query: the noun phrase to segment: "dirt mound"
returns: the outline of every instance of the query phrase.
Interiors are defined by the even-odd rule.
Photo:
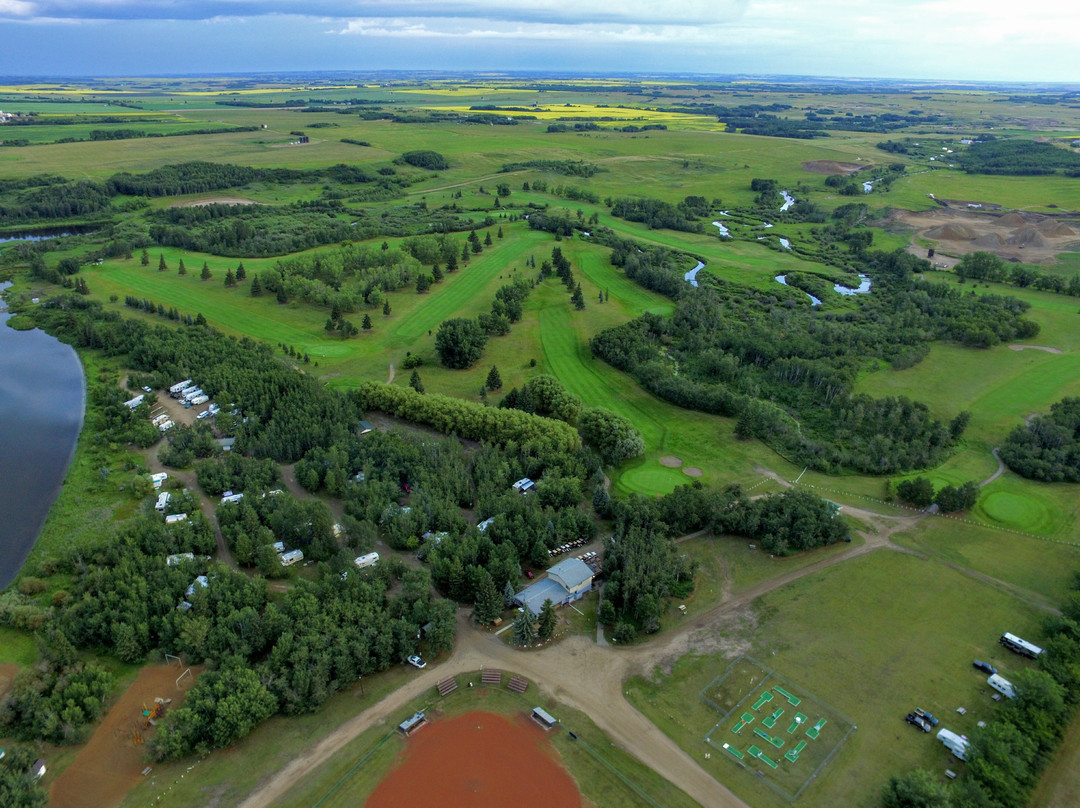
[[[803,162],[801,165],[803,169],[813,173],[826,175],[845,174],[853,174],[867,167],[856,163],[841,162],[821,160]]]
[[[1044,235],[1052,237],[1061,237],[1076,236],[1076,231],[1064,222],[1048,219],[1038,225],[1037,229]]]
[[[997,219],[997,224],[1001,226],[1014,227],[1021,227],[1028,224],[1027,220],[1017,211],[1012,211]]]
[[[964,224],[949,223],[928,230],[924,235],[929,238],[945,240],[962,241],[971,240],[977,237],[976,231]]]
[[[1025,247],[1029,246],[1038,247],[1046,247],[1050,245],[1042,234],[1033,226],[1029,225],[1018,229],[1006,241],[1007,245]]]
[[[660,464],[666,467],[673,468],[678,468],[682,466],[683,462],[680,458],[673,456],[664,456],[659,459]]]
[[[973,240],[973,245],[991,249],[996,249],[1005,245],[1005,239],[999,234],[995,232],[988,233]]]
[[[49,804],[53,808],[110,808],[120,803],[131,788],[141,780],[141,772],[145,767],[145,734],[152,734],[154,729],[146,727],[143,711],[154,707],[156,697],[173,699],[166,709],[173,710],[181,704],[193,681],[190,677],[179,689],[175,682],[182,671],[174,667],[160,665],[142,668],[135,681],[121,696],[72,763],[52,785]]]
[[[496,714],[475,712],[447,720],[437,720],[412,735],[399,763],[377,787],[365,804],[368,808],[397,808],[401,806],[469,806],[473,808],[502,808],[509,805],[525,808],[581,808],[582,798],[573,780],[558,762],[557,755],[542,729],[524,717],[512,720]]]

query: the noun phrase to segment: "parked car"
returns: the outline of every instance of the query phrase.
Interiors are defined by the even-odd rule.
[[[425,668],[427,663],[418,655],[410,655],[407,659],[408,663],[414,666],[419,669]]]
[[[998,670],[989,663],[977,659],[973,661],[973,667],[982,672],[992,675],[997,674]]]
[[[906,715],[905,720],[909,723],[925,732],[930,732],[932,728],[930,723],[920,716],[919,716],[914,713],[910,713]]]
[[[932,726],[938,726],[939,720],[930,713],[919,708],[914,709],[915,714],[928,722]]]

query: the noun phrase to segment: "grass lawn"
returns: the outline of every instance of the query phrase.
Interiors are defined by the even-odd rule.
[[[583,714],[568,708],[551,699],[539,697],[533,684],[523,696],[502,688],[469,688],[467,682],[478,680],[478,674],[458,676],[459,690],[441,699],[433,691],[397,712],[391,719],[356,738],[296,785],[276,804],[282,808],[309,808],[316,805],[332,808],[360,805],[379,783],[407,745],[407,741],[393,727],[417,710],[424,710],[434,721],[473,711],[487,711],[511,716],[526,715],[539,703],[560,721],[561,726],[548,735],[566,768],[587,800],[600,808],[620,808],[624,806],[687,808],[696,804],[682,792],[617,747]],[[570,739],[567,730],[579,736],[577,741]]]
[[[755,615],[733,639],[741,642],[750,654],[807,692],[851,717],[858,728],[799,800],[800,806],[875,806],[883,783],[890,774],[920,766],[936,771],[959,765],[937,741],[903,722],[903,715],[918,705],[941,717],[943,726],[966,734],[996,709],[983,679],[971,667],[972,658],[989,659],[1005,673],[1030,663],[1001,649],[996,640],[1004,629],[1038,636],[1040,613],[1019,600],[940,565],[903,554],[879,551],[801,579],[756,601]],[[660,671],[628,681],[631,702],[686,750],[699,750],[706,733],[716,724],[716,713],[699,699],[700,690],[726,670],[731,660],[718,655],[690,655],[677,661],[669,675]],[[702,765],[749,803],[756,806],[780,806],[788,804],[717,753]],[[954,712],[960,705],[968,708],[965,717]]]

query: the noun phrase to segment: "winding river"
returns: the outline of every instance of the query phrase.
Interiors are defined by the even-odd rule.
[[[10,314],[0,300],[0,590],[10,584],[22,566],[39,534],[69,467],[83,422],[86,394],[84,372],[80,361],[74,349],[40,330],[17,331],[6,326]],[[11,284],[0,282],[0,294]]]
[[[812,306],[820,306],[823,302],[814,296],[802,290],[799,289],[810,298]],[[774,278],[779,283],[787,286],[786,275],[779,275]]]
[[[684,279],[689,282],[692,286],[696,287],[699,285],[696,279],[698,272],[706,266],[703,262],[699,261],[695,267],[684,275]]]

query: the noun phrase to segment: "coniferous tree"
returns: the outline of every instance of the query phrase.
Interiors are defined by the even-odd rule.
[[[203,314],[199,312],[195,320],[195,325],[199,326],[203,326],[207,325],[207,321]]]
[[[518,615],[513,624],[513,634],[515,642],[519,645],[526,646],[533,644],[536,639],[536,632],[535,619],[528,608],[524,608]]]
[[[163,254],[160,254],[159,257],[158,271],[164,271],[168,268]]]
[[[508,580],[504,586],[503,595],[503,600],[505,608],[509,608],[514,605],[516,597],[516,593],[511,582]]]
[[[389,316],[391,313],[391,306],[389,300],[385,300],[384,302],[382,311],[384,316]]]
[[[490,232],[489,230],[485,235],[484,244],[486,246],[492,246],[493,242]]]
[[[205,261],[200,275],[201,280],[205,281],[212,279],[212,274],[206,262]]]
[[[414,369],[409,380],[409,386],[418,393],[422,394],[425,393],[425,388],[418,371]]]
[[[362,330],[368,331],[372,329],[372,322],[369,314],[365,313],[362,323]]]
[[[540,640],[545,641],[551,638],[554,634],[558,619],[551,598],[545,600],[540,612],[538,636]]]
[[[469,249],[469,244],[466,242],[463,246],[461,254],[461,263],[468,265],[470,256]]]
[[[486,569],[481,569],[476,595],[473,615],[475,620],[482,625],[492,624],[502,611],[502,603],[490,574]]]
[[[497,366],[493,365],[490,370],[485,383],[486,388],[494,391],[502,388],[502,381],[501,376],[497,368]]]
[[[498,229],[497,233],[497,237],[500,239],[504,238],[503,229],[502,231],[501,225]]]
[[[435,263],[432,267],[432,273],[431,277],[434,282],[440,282],[444,276],[442,271],[438,263]]]
[[[225,287],[232,287],[236,285],[236,278],[231,268],[228,268],[225,276],[224,283]]]
[[[583,310],[585,307],[585,303],[582,292],[582,289],[579,282],[576,286],[571,297],[571,302],[577,310]]]
[[[456,272],[458,268],[458,264],[457,257],[455,253],[450,253],[446,260],[446,271],[449,273]]]
[[[277,290],[276,299],[279,304],[284,304],[288,302],[288,299],[284,289],[283,285],[279,285]]]
[[[149,266],[149,255],[147,249],[144,248],[141,253],[140,262],[142,266]]]
[[[246,280],[246,270],[242,262],[239,263],[235,273],[235,276],[238,281]]]
[[[262,289],[261,283],[258,275],[254,275],[251,286],[251,294],[253,297],[257,297],[261,295]]]
[[[417,276],[416,285],[416,290],[418,294],[425,293],[430,289],[431,283],[431,276],[422,273]]]

